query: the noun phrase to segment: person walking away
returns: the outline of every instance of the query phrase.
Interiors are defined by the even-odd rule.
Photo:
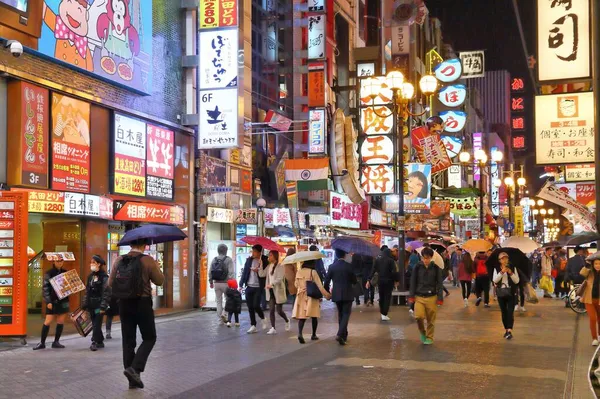
[[[433,250],[430,248],[424,248],[421,253],[423,261],[418,263],[412,275],[410,287],[409,302],[415,303],[415,308],[414,312],[417,322],[420,334],[421,342],[426,345],[431,345],[433,343],[438,306],[443,305],[443,292],[442,288],[443,280],[443,271],[433,263]],[[425,328],[425,321],[428,323]]]
[[[252,255],[246,260],[239,286],[242,288],[246,287],[245,293],[248,310],[251,322],[251,326],[247,333],[252,334],[257,332],[256,323],[256,313],[261,318],[263,330],[267,328],[267,324],[264,313],[261,306],[261,294],[265,287],[266,281],[266,273],[265,269],[268,263],[268,258],[262,255],[263,247],[257,244],[252,247]]]
[[[118,258],[110,274],[108,286],[112,289],[112,294],[119,299],[119,312],[121,323],[124,373],[128,380],[130,389],[141,388],[145,387],[140,376],[144,371],[149,356],[156,342],[156,332],[152,300],[152,293],[151,282],[157,286],[162,286],[164,282],[164,276],[155,260],[151,257],[143,253],[150,242],[144,239],[131,243],[131,252]],[[138,327],[143,341],[136,351],[136,337]]]
[[[558,252],[558,254],[554,262],[554,267],[556,271],[555,286],[555,293],[556,299],[561,299],[565,298],[568,294],[569,290],[567,275],[567,255],[565,250],[561,248]]]
[[[453,275],[453,286],[458,288],[459,284],[459,280],[458,276],[459,272],[459,264],[462,258],[462,248],[457,246],[455,251],[454,252],[451,256],[450,260],[450,264],[452,269]]]
[[[584,279],[585,283],[581,297],[581,302],[584,303],[586,310],[589,316],[590,331],[592,336],[592,345],[597,347],[599,343],[600,323],[600,259],[594,259],[592,265],[587,264],[581,269],[580,274]]]
[[[581,247],[576,247],[575,249],[576,255],[572,257],[568,260],[566,268],[567,272],[566,271],[568,281],[574,284],[582,284],[584,280],[583,275],[582,277],[581,272],[586,265],[585,256],[585,249]]]
[[[469,252],[465,251],[462,255],[459,263],[458,274],[459,280],[461,284],[464,306],[467,307],[468,305],[468,299],[471,293],[473,273],[474,273],[473,261]]]
[[[509,340],[513,338],[512,331],[514,324],[514,308],[516,299],[517,287],[519,283],[519,276],[515,269],[509,264],[509,258],[507,254],[503,252],[499,254],[499,260],[501,269],[500,272],[495,274],[493,281],[497,288],[498,303],[501,309],[503,325],[505,330],[504,338]]]
[[[214,289],[216,297],[217,314],[218,320],[224,323],[226,320],[225,313],[223,307],[223,299],[228,288],[228,281],[235,278],[235,268],[232,259],[227,255],[228,247],[224,244],[218,244],[217,251],[218,255],[212,260],[209,272],[209,280],[210,288]]]
[[[324,280],[326,273],[323,260],[321,259],[316,259],[315,262],[315,270],[319,275],[320,276],[322,282]],[[320,252],[317,246],[315,245],[311,245],[309,249],[309,251],[311,251]]]
[[[449,277],[451,273],[450,270],[450,258],[447,250],[444,250],[441,255],[443,259],[444,263],[443,276],[443,281],[445,282]],[[447,288],[443,284],[443,290],[445,294],[445,297],[449,297],[450,293]]]
[[[280,317],[284,319],[285,323],[285,331],[290,331],[290,322],[287,316],[283,310],[283,306],[287,301],[285,285],[285,273],[284,266],[279,264],[279,252],[275,251],[270,251],[268,258],[269,264],[266,270],[266,295],[269,305],[271,328],[266,334],[272,335],[277,333],[275,327],[275,313],[276,309]]]
[[[297,292],[293,308],[292,317],[298,320],[298,340],[300,344],[306,344],[303,335],[303,329],[307,319],[312,319],[312,333],[311,340],[318,340],[317,332],[318,322],[318,318],[320,318],[320,299],[313,298],[308,296],[306,287],[308,281],[314,282],[323,296],[328,300],[332,296],[325,290],[319,277],[315,270],[315,260],[310,260],[303,263],[300,269],[297,273],[295,283]]]
[[[362,256],[358,254],[353,254],[351,257],[351,264],[352,268],[357,284],[353,291],[354,293],[354,299],[357,306],[361,305],[360,304],[360,297],[363,292],[363,274],[362,276],[363,271]],[[365,303],[366,306],[366,300]]]
[[[236,279],[232,279],[227,282],[228,287],[225,293],[226,297],[225,310],[228,314],[226,327],[230,328],[231,326],[232,316],[235,316],[235,326],[238,327],[240,326],[239,319],[239,315],[241,314],[242,304],[242,298],[241,293],[238,289],[238,285]]]
[[[111,291],[108,285],[108,275],[104,269],[106,265],[105,260],[99,255],[93,255],[90,265],[91,273],[88,278],[81,308],[89,312],[93,326],[92,337],[92,342],[90,348],[91,351],[96,351],[104,347],[104,337],[102,331],[102,325],[103,317],[109,305],[111,296]]]
[[[339,249],[335,249],[335,253],[336,261],[329,267],[324,284],[325,290],[331,292],[331,299],[336,305],[338,312],[338,331],[336,335],[336,341],[341,345],[346,345],[348,336],[348,325],[351,313],[354,296],[354,286],[357,282],[356,273],[353,266],[350,262],[353,261],[353,255],[347,253]],[[329,289],[333,281],[333,290]]]
[[[295,281],[297,270],[298,269],[297,264],[284,264],[285,275],[285,279],[288,296],[288,300],[291,300],[292,304],[294,302],[297,290],[295,286]],[[295,248],[290,248],[287,250],[286,257],[290,256],[296,253]]]
[[[541,260],[543,249],[538,249],[531,254],[531,259],[533,267],[533,273],[532,284],[533,288],[537,288],[538,283],[541,278]]]
[[[105,313],[106,317],[106,325],[105,323],[106,331],[105,338],[111,340],[112,336],[111,330],[114,317],[119,315],[119,300],[111,294],[111,297],[109,303],[109,305]]]
[[[373,271],[374,263],[374,258],[370,256],[362,256],[362,262],[363,270],[362,274],[365,281],[368,281]],[[375,287],[371,286],[367,287],[365,283],[364,297],[364,301],[367,307],[373,306],[374,302]]]
[[[375,259],[372,273],[366,284],[367,289],[371,287],[371,282],[373,279],[376,272],[378,276],[379,296],[379,306],[382,321],[390,321],[391,319],[388,315],[392,297],[392,293],[394,286],[394,278],[396,269],[396,265],[392,257],[390,249],[386,247],[386,248],[382,250],[380,255]]]
[[[64,259],[59,255],[58,259],[54,261],[51,269],[44,274],[42,295],[46,306],[46,314],[41,333],[41,341],[32,350],[38,350],[46,348],[45,342],[49,332],[51,323],[55,321],[56,325],[55,336],[52,348],[57,349],[61,349],[65,347],[59,342],[64,326],[64,321],[66,316],[69,312],[69,297],[59,299],[51,284],[50,280],[59,275],[67,271],[63,269],[64,263]]]
[[[548,282],[551,286],[551,279],[552,269],[554,264],[552,256],[553,254],[553,249],[550,247],[546,248],[541,260],[541,272],[542,276],[540,280],[541,285],[544,290],[544,298],[551,298],[552,296],[550,295],[551,291]]]
[[[476,277],[475,282],[475,288],[477,300],[476,301],[476,306],[479,306],[483,299],[485,309],[490,307],[489,302],[490,279],[487,268],[486,263],[488,256],[483,252],[478,252],[474,260]]]

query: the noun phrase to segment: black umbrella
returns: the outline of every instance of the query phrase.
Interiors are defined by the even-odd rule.
[[[595,232],[583,232],[581,233],[575,234],[569,237],[566,243],[567,246],[578,246],[586,244],[593,242],[600,241],[600,234]]]
[[[527,281],[530,281],[532,270],[532,266],[531,262],[523,252],[516,248],[498,248],[492,252],[486,263],[490,277],[493,276],[493,270],[500,271],[500,263],[498,257],[499,253],[506,253],[508,256],[510,265],[514,267],[518,272],[522,280],[524,276]]]
[[[547,248],[555,248],[564,246],[564,244],[562,244],[558,241],[552,241],[550,242],[549,242],[542,244],[542,248],[546,249]]]
[[[144,239],[150,244],[155,244],[183,240],[188,237],[184,232],[175,226],[154,224],[146,224],[126,232],[122,239],[119,241],[118,246],[127,246],[134,242]]]

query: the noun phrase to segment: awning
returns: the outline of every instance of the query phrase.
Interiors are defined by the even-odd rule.
[[[345,235],[363,238],[373,238],[374,236],[375,235],[369,232],[339,228],[334,228],[334,230],[341,233]]]

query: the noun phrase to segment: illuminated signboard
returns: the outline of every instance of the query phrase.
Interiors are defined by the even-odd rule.
[[[512,138],[512,148],[515,150],[522,150],[526,148],[526,140],[524,135],[513,135]]]
[[[453,59],[446,60],[438,64],[434,69],[434,74],[438,80],[444,83],[449,83],[453,82],[457,80],[461,77],[462,73],[462,65],[460,59],[457,58]]]
[[[456,133],[461,131],[464,127],[466,123],[467,118],[467,114],[462,111],[452,111],[443,111],[439,113],[439,115],[445,123],[445,131],[452,133]]]
[[[326,121],[325,110],[321,109],[314,109],[309,111],[309,153],[313,154],[316,153],[325,153],[326,145],[325,146],[326,139],[326,135],[325,131],[326,125]]]
[[[184,210],[181,206],[165,204],[147,203],[128,201],[114,201],[114,220],[121,221],[135,221],[153,223],[158,223],[179,225],[183,225],[185,221],[184,214]]]
[[[114,121],[114,193],[143,197],[146,195],[146,124],[142,121],[115,113]]]
[[[202,29],[237,26],[237,0],[200,0],[199,19],[199,28]]]
[[[513,97],[511,100],[511,111],[514,112],[523,112],[525,109],[525,101],[524,97]]]
[[[441,89],[438,94],[438,98],[441,103],[448,107],[457,107],[462,105],[466,99],[467,91],[466,86],[462,84],[457,84],[455,85],[449,85]]]
[[[175,145],[174,136],[174,132],[163,128],[148,124],[147,129],[146,175],[146,189],[147,197],[151,198],[166,199],[170,200],[173,199],[174,176],[174,151]]]

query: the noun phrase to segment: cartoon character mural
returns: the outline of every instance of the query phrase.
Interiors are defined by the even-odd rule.
[[[152,0],[44,0],[43,9],[43,26],[38,51],[44,54],[76,67],[81,68],[100,77],[143,92],[150,92],[152,84]]]

